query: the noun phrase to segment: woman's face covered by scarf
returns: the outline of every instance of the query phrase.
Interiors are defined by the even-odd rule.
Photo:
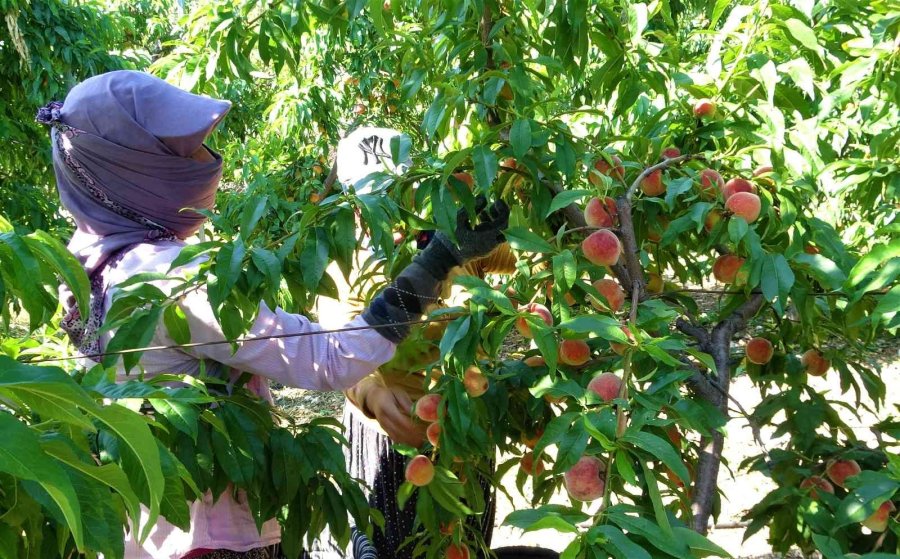
[[[134,243],[161,237],[188,237],[199,229],[206,218],[192,209],[212,209],[222,167],[221,157],[202,146],[204,141],[230,108],[230,102],[193,95],[150,75],[133,71],[115,71],[91,78],[73,88],[62,105],[55,104],[38,116],[40,120],[52,125],[53,160],[61,201],[76,221],[77,231],[69,246],[90,273],[103,263],[115,250]]]

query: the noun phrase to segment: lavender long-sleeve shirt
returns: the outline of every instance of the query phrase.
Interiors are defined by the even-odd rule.
[[[246,342],[233,355],[229,343],[182,350],[176,349],[143,353],[140,363],[146,378],[165,373],[198,374],[203,360],[207,371],[227,375],[232,370],[249,372],[291,386],[314,390],[340,390],[350,388],[393,356],[395,346],[372,329]],[[280,542],[280,530],[276,520],[267,521],[259,533],[245,503],[235,499],[227,492],[214,503],[210,494],[191,504],[191,527],[186,533],[160,518],[144,545],[138,545],[130,533],[126,539],[125,559],[178,559],[196,549],[226,549],[244,551]],[[141,244],[129,251],[108,274],[107,309],[115,292],[115,285],[141,272],[166,272],[185,244],[177,242],[163,242],[154,244]],[[226,339],[214,318],[205,291],[200,290],[187,295],[179,303],[185,313],[190,327],[192,342],[216,341]],[[253,337],[323,330],[303,316],[270,309],[261,302],[259,315],[246,337]],[[150,345],[174,345],[161,322]],[[249,385],[265,398],[269,398],[267,385],[259,378]],[[366,325],[362,318],[356,317],[347,326]],[[124,369],[119,369],[119,379],[127,378]],[[167,282],[158,282],[164,290]]]

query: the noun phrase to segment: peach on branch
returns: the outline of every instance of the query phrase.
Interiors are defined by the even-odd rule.
[[[439,408],[442,400],[440,394],[427,394],[416,400],[415,413],[418,418],[427,422],[434,422],[438,420]]]
[[[717,258],[713,266],[713,274],[717,281],[728,284],[734,283],[738,276],[738,272],[745,262],[743,258],[730,254],[726,254]]]
[[[811,476],[800,483],[800,489],[805,490],[809,490],[809,497],[816,500],[819,498],[818,490],[832,494],[834,493],[834,489],[831,483],[819,476]]]
[[[722,190],[723,197],[726,201],[735,194],[742,192],[756,193],[756,187],[748,180],[741,178],[733,178],[726,182]]]
[[[543,435],[544,431],[542,428],[537,428],[533,434],[523,434],[521,438],[521,442],[527,447],[531,449],[535,447],[537,443]]]
[[[433,480],[435,472],[433,463],[427,456],[421,455],[417,455],[409,462],[406,468],[405,475],[406,480],[418,487],[428,485]]]
[[[610,342],[610,346],[613,351],[619,355],[624,355],[629,345],[625,344],[616,342]],[[623,325],[621,328],[627,339],[630,344],[635,340],[634,336],[627,325]]]
[[[860,473],[861,469],[858,463],[854,460],[831,460],[826,467],[826,474],[831,481],[836,485],[846,489],[845,480]]]
[[[448,547],[446,553],[446,559],[470,559],[470,550],[466,544],[459,544],[451,543]]]
[[[614,200],[610,197],[605,197],[603,201],[597,197],[592,197],[585,206],[584,217],[586,225],[593,227],[608,228],[613,226],[617,215],[617,209]]]
[[[597,174],[605,175],[615,179],[624,179],[624,168],[620,158],[615,155],[610,155],[609,158],[612,163],[608,162],[605,158],[601,157],[594,162],[593,167],[596,172],[591,171],[588,177],[590,183],[595,186],[600,186],[603,181]]]
[[[620,311],[625,301],[626,294],[617,281],[609,278],[603,278],[592,283],[592,286],[597,290],[601,297],[599,301],[595,298],[591,296],[591,305],[598,310],[604,310],[600,303],[605,302],[608,308],[614,313]]]
[[[564,299],[566,303],[570,306],[574,306],[576,304],[576,300],[571,293],[568,292],[564,294]],[[548,282],[545,293],[548,300],[553,300],[553,290],[554,282]]]
[[[666,192],[666,187],[662,179],[662,170],[656,170],[641,180],[640,187],[643,193],[648,196],[658,196]]]
[[[594,264],[608,266],[614,265],[618,261],[623,249],[621,243],[616,235],[608,230],[600,230],[594,232],[585,239],[582,243],[582,249],[586,258]]]
[[[804,251],[806,254],[815,255],[820,253],[820,250],[815,246],[811,244],[806,244],[804,247]]]
[[[669,225],[669,219],[662,215],[658,215],[655,219],[651,221],[648,227],[647,238],[650,242],[659,243],[662,239],[662,237]]]
[[[884,532],[887,528],[890,513],[896,510],[895,505],[890,501],[885,501],[873,514],[860,523],[873,532]]]
[[[524,364],[530,367],[540,367],[546,365],[546,361],[542,356],[538,355],[534,355],[526,358],[523,361]]]
[[[521,309],[521,311],[539,317],[547,326],[553,326],[553,317],[547,307],[538,303],[530,303]],[[533,334],[531,330],[531,325],[525,318],[520,316],[515,322],[516,328],[521,335],[526,338],[532,338]]]
[[[761,202],[759,196],[750,192],[738,192],[727,199],[725,205],[727,210],[735,215],[744,219],[749,223],[753,222],[759,217],[761,209]]]
[[[573,366],[580,366],[587,362],[590,358],[590,348],[586,342],[582,340],[568,339],[560,342],[558,350],[559,360],[561,363]]]
[[[477,366],[471,366],[465,370],[463,382],[467,394],[471,397],[478,397],[484,394],[489,389],[489,382],[487,378]]]
[[[768,339],[757,337],[753,337],[747,344],[745,352],[748,361],[755,364],[763,365],[769,362],[773,356],[774,350],[772,343]]]
[[[526,452],[522,457],[520,461],[520,469],[527,474],[536,477],[541,475],[545,470],[542,458],[535,459],[533,452]]]
[[[708,168],[700,172],[700,188],[701,194],[706,198],[715,198],[720,191],[724,188],[724,180],[718,172],[712,169]]]
[[[812,349],[808,349],[801,357],[801,362],[807,374],[813,376],[823,376],[830,368],[830,363],[818,350]]]
[[[676,147],[668,147],[663,150],[661,154],[663,158],[672,158],[679,157],[681,154],[680,150]]]
[[[439,423],[435,422],[430,424],[426,430],[426,436],[428,440],[434,448],[438,448],[441,428]]]
[[[704,221],[704,228],[707,232],[711,232],[716,225],[722,220],[723,216],[722,212],[719,210],[714,208],[708,212]]]
[[[594,377],[589,383],[587,388],[595,393],[605,402],[611,401],[618,397],[622,386],[622,379],[614,373],[608,372]]]
[[[700,118],[710,118],[714,117],[717,109],[716,103],[709,99],[701,99],[694,104],[693,109],[694,116]]]
[[[602,497],[605,486],[604,474],[607,468],[604,462],[593,456],[584,456],[570,469],[564,475],[564,482],[571,498],[580,501],[592,501]]]
[[[648,275],[647,290],[652,293],[662,293],[664,289],[664,282],[662,277],[657,273],[649,273]]]

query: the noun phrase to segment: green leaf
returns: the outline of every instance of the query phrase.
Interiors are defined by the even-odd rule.
[[[215,287],[210,286],[209,290],[212,300],[214,308],[219,306],[227,297],[238,280],[243,270],[243,259],[247,249],[240,237],[230,243],[226,244],[221,248],[216,256],[215,267],[215,274],[216,278]]]
[[[528,119],[518,119],[513,124],[510,131],[510,143],[515,157],[522,159],[531,147],[532,137],[530,123]]]
[[[640,462],[644,475],[648,491],[650,495],[657,523],[667,536],[672,536],[672,529],[667,514],[666,510],[662,502],[657,480],[655,475],[646,462],[642,460]]]
[[[561,505],[549,504],[536,509],[515,511],[508,515],[503,522],[504,525],[516,527],[526,532],[547,529],[552,529],[564,533],[579,533],[578,525],[589,520],[590,516],[576,509]]]
[[[669,443],[661,438],[647,432],[637,431],[633,432],[630,428],[620,440],[647,452],[655,458],[661,461],[667,466],[687,485],[691,482],[689,471],[678,453]]]
[[[821,50],[821,46],[819,45],[814,31],[807,25],[803,22],[795,18],[791,18],[784,21],[784,24],[791,36],[806,48],[818,54]]]
[[[620,323],[611,317],[598,314],[593,314],[589,315],[581,315],[564,322],[559,325],[559,329],[570,330],[576,333],[593,333],[604,339],[621,343],[628,343],[628,339],[623,331]]]
[[[471,152],[474,168],[475,177],[478,185],[485,191],[489,190],[495,179],[498,168],[498,162],[496,154],[487,146],[481,145],[475,147]]]
[[[563,190],[553,198],[549,208],[544,217],[546,218],[551,214],[594,193],[592,191],[583,189],[578,190]]]
[[[831,260],[819,254],[807,254],[802,252],[793,256],[792,260],[810,274],[821,284],[825,287],[832,290],[839,290],[847,278],[845,273]]]
[[[90,283],[82,265],[62,243],[46,232],[38,230],[24,238],[25,243],[32,252],[40,255],[43,261],[57,273],[71,290],[80,309],[87,309],[90,305]]]
[[[687,544],[693,550],[702,556],[709,555],[717,557],[730,557],[728,552],[694,530],[682,527],[674,527],[673,532],[676,539]]]
[[[176,344],[188,344],[191,340],[191,336],[188,322],[185,314],[181,307],[176,304],[172,304],[165,307],[163,314],[163,322],[169,335]]]
[[[23,402],[46,420],[54,419],[75,425],[93,432],[93,426],[78,409],[89,411],[98,408],[96,402],[61,368],[25,365],[0,354],[0,394],[6,394]]]
[[[554,247],[538,235],[523,227],[514,227],[506,230],[504,233],[506,239],[512,248],[528,252],[543,253],[549,253],[554,252]]]
[[[324,273],[328,263],[328,242],[327,233],[321,228],[317,227],[306,239],[300,259],[304,287],[313,292],[318,285]]]
[[[196,407],[190,404],[161,398],[151,398],[148,401],[154,408],[158,414],[170,422],[175,428],[191,437],[192,440],[196,442],[198,434],[200,410]]]
[[[133,349],[146,348],[153,338],[157,328],[159,320],[163,312],[163,307],[154,307],[149,310],[139,312],[132,316],[130,320],[119,327],[105,349],[106,354],[103,358],[103,367],[111,367],[121,355],[114,352]],[[126,371],[130,371],[138,362],[143,352],[137,351],[121,354],[123,365]]]
[[[608,546],[603,546],[607,549],[612,546],[611,553],[616,557],[622,559],[651,559],[651,555],[640,546],[629,539],[622,531],[615,527],[610,525],[601,525],[591,529],[589,533],[592,536],[599,534],[606,538]]]
[[[240,236],[245,242],[254,230],[260,219],[267,210],[268,200],[268,196],[254,196],[245,202],[242,213],[240,229]]]
[[[843,499],[835,517],[836,526],[844,526],[849,524],[861,522],[873,514],[882,503],[890,499],[900,488],[900,483],[881,473],[869,471],[865,471],[854,476],[853,485],[858,486]]]
[[[36,433],[8,413],[0,412],[0,431],[3,435],[0,439],[0,471],[20,479],[33,481],[39,484],[59,508],[73,537],[78,548],[84,550],[84,534],[81,508],[74,488],[69,478],[57,462],[43,451]]]
[[[475,297],[481,298],[494,304],[503,313],[509,315],[517,315],[516,310],[507,296],[496,289],[480,278],[469,275],[459,275],[454,278],[454,284],[460,285],[466,288],[469,293]]]
[[[766,299],[771,302],[778,298],[783,302],[793,285],[795,278],[793,273],[788,263],[782,254],[767,254],[762,261],[761,274],[761,286],[762,292]]]
[[[864,292],[881,288],[893,281],[900,273],[900,239],[894,239],[888,244],[876,244],[869,253],[858,261],[851,270],[844,288],[851,290],[857,291],[856,301],[860,298]]]
[[[390,149],[393,163],[395,167],[408,161],[412,145],[412,141],[408,135],[404,134],[394,136],[390,138]]]
[[[577,265],[573,254],[569,250],[566,250],[553,256],[552,259],[554,279],[557,288],[563,293],[568,292],[573,286],[577,278]]]

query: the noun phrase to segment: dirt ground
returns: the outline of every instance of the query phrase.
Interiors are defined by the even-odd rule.
[[[743,528],[739,522],[744,512],[775,486],[762,473],[735,472],[734,477],[724,467],[720,474],[720,488],[725,496],[722,514],[710,535],[711,539],[736,557],[743,558],[772,557],[771,550],[766,541],[767,530],[762,530],[747,541],[743,541]],[[534,545],[561,551],[571,541],[569,536],[548,530],[523,534],[520,530],[502,525],[502,521],[511,511],[528,506],[524,498],[511,501],[499,494],[497,524],[494,536],[494,548],[509,545]],[[276,387],[275,392],[277,404],[300,420],[323,415],[340,416],[344,400],[340,392],[312,392],[299,389]],[[735,467],[745,458],[759,453],[759,446],[746,443],[752,439],[747,422],[735,414],[729,424],[724,457]],[[882,377],[889,387],[900,385],[900,339],[882,340],[871,356],[870,364],[882,367]],[[749,412],[759,401],[759,393],[746,378],[738,378],[733,384],[731,392]],[[868,426],[875,422],[875,418],[863,410],[859,419],[844,411],[844,418],[862,441],[874,440]],[[823,378],[811,378],[811,382],[817,390],[826,391],[834,398],[840,397],[841,392],[837,375],[827,375]],[[900,391],[889,390],[884,410],[895,413],[900,409]],[[778,447],[781,441],[772,438],[772,428],[762,432],[763,441],[770,450]],[[568,505],[568,496],[560,494],[553,499]],[[507,487],[515,487],[514,475],[510,474]]]

